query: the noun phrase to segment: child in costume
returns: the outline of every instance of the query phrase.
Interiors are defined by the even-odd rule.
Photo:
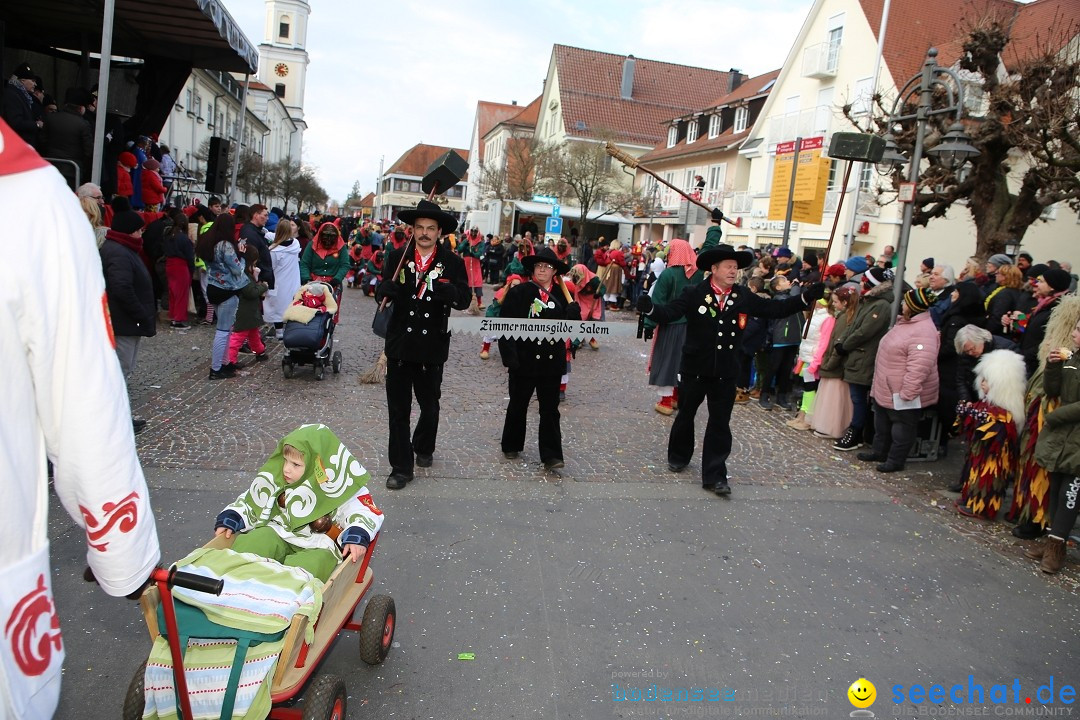
[[[956,425],[969,442],[963,477],[964,483],[957,509],[963,515],[989,520],[996,519],[1006,490],[1018,469],[1018,439],[1025,416],[1024,403],[1026,372],[1023,356],[1010,350],[997,350],[983,355],[976,366],[976,383],[980,400],[976,402],[959,404]]]
[[[256,266],[259,256],[259,250],[251,244],[245,252],[246,272],[251,281],[239,292],[239,300],[235,319],[227,348],[226,361],[230,367],[235,367],[240,349],[246,341],[259,362],[267,359],[266,348],[261,336],[260,329],[263,323],[262,301],[268,290],[268,284],[257,282],[259,270]]]
[[[307,284],[301,288],[299,298],[294,301],[292,305],[299,305],[305,307],[314,309],[318,312],[326,312],[326,287],[321,281]]]
[[[341,559],[349,558],[354,563],[363,558],[367,547],[381,528],[384,514],[376,507],[367,488],[368,472],[329,428],[321,424],[302,425],[284,437],[258,473],[250,488],[219,514],[215,524],[215,535],[237,536],[231,549],[268,557],[289,566],[303,568],[325,583]]]
[[[506,293],[508,289],[521,283],[524,279],[521,275],[513,274],[508,277],[506,282],[502,288],[496,292],[493,301],[489,304],[485,313],[485,317],[496,318],[500,316],[501,305]],[[485,336],[483,339],[483,345],[480,354],[480,358],[485,360],[489,358],[491,345],[496,338],[491,336]]]

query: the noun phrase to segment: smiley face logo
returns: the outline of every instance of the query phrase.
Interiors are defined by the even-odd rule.
[[[849,700],[854,707],[861,709],[867,708],[873,704],[876,698],[876,689],[874,685],[864,678],[858,678],[849,688],[847,693]]]

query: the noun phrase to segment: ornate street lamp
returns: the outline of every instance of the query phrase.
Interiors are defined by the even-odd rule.
[[[898,316],[903,293],[903,279],[914,208],[914,196],[917,189],[924,149],[926,127],[930,116],[955,114],[956,121],[936,146],[925,151],[927,155],[935,158],[952,171],[970,159],[979,155],[979,150],[972,146],[960,122],[964,103],[962,82],[955,72],[936,64],[937,48],[930,48],[921,73],[910,78],[898,94],[887,122],[889,129],[901,122],[916,120],[916,136],[908,173],[908,190],[911,196],[905,203],[897,249],[897,261],[892,312],[892,323]],[[886,150],[879,165],[891,164],[895,168],[908,161],[899,151],[890,133],[887,137]],[[944,107],[933,108],[934,88],[944,88],[949,102]],[[914,113],[898,114],[908,99],[918,94],[918,101]],[[951,79],[952,83],[943,82],[944,77]]]

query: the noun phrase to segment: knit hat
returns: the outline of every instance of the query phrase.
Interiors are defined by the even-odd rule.
[[[1011,258],[1007,255],[1000,253],[991,256],[987,262],[997,267],[1000,267],[1004,265],[1009,265],[1013,264]]]
[[[779,247],[775,252],[775,257],[780,258],[789,258],[793,257],[793,251],[788,247]]]
[[[160,163],[156,159],[152,158],[148,158],[143,164],[143,168],[152,171],[157,171],[160,167]]]
[[[825,272],[825,277],[830,277],[834,276],[843,278],[846,276],[845,271],[845,265],[841,263],[835,263],[827,268]]]
[[[917,288],[905,293],[903,297],[904,303],[908,308],[910,316],[914,316],[926,311],[936,301],[936,296],[932,295],[928,290]]]
[[[143,228],[145,223],[140,215],[134,211],[128,210],[114,215],[111,228],[115,231],[126,234],[131,234]]]
[[[1045,264],[1040,263],[1030,266],[1025,273],[1026,278],[1031,279],[1035,279],[1042,275],[1049,269],[1049,266]]]
[[[818,258],[816,253],[813,249],[809,249],[804,252],[803,257],[803,261],[808,264],[812,267],[816,269],[818,265]]]
[[[118,156],[118,161],[126,167],[133,168],[138,165],[135,155],[130,152],[125,151],[120,153]]]
[[[846,269],[856,274],[864,273],[868,270],[869,265],[864,257],[860,256],[854,256],[846,261],[845,264]]]
[[[891,270],[874,266],[868,269],[864,275],[864,282],[870,287],[874,287],[879,285],[883,282],[892,278],[893,274]]]
[[[1056,292],[1060,292],[1067,291],[1071,284],[1071,277],[1066,271],[1059,268],[1051,268],[1044,271],[1041,276],[1052,289]]]
[[[929,257],[922,260],[922,264],[932,269],[935,265],[935,261],[933,257]]]

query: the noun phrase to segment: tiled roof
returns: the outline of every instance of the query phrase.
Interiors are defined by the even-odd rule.
[[[499,103],[480,100],[477,104],[477,111],[478,138],[482,140],[494,126],[520,113],[522,109],[520,105]],[[483,161],[484,151],[484,144],[480,141],[478,151],[480,160]]]
[[[595,137],[603,130],[614,132],[616,141],[652,147],[663,138],[667,122],[670,118],[705,107],[711,101],[729,92],[731,87],[731,73],[650,60],[635,58],[634,77],[630,99],[624,100],[620,95],[624,56],[555,44],[553,50],[558,76],[563,124],[568,135],[574,137]]]
[[[374,207],[375,194],[373,192],[369,192],[368,194],[364,196],[360,203],[361,207]]]
[[[1012,38],[1003,55],[1007,67],[1046,47],[1053,40],[1060,46],[1066,38],[1053,36],[1056,22],[1060,37],[1066,22],[1074,22],[1080,15],[1080,0],[1039,0],[1026,4],[1009,0],[965,0],[961,2],[937,2],[933,0],[906,0],[891,4],[884,50],[884,60],[896,83],[900,86],[920,70],[930,46],[939,48],[938,64],[947,67],[955,63],[962,51],[962,41],[966,30],[976,22],[996,17],[1007,25],[1012,24]],[[879,32],[883,0],[859,0],[875,37]]]
[[[504,122],[517,126],[535,128],[538,118],[543,95],[539,96],[516,115]]]
[[[464,159],[468,161],[468,150],[422,144],[417,144],[403,154],[384,174],[388,175],[395,174],[419,177],[423,177],[433,162],[448,151],[452,149]]]
[[[729,126],[715,138],[709,139],[705,132],[693,143],[687,143],[684,137],[675,146],[668,148],[666,138],[639,159],[644,162],[701,154],[705,152],[724,150],[742,141],[749,133],[750,128],[737,134],[733,133],[733,128]],[[701,110],[707,111],[726,106],[754,97],[767,95],[771,87],[766,88],[782,72],[779,69],[748,79],[733,91],[722,97],[717,99]]]

